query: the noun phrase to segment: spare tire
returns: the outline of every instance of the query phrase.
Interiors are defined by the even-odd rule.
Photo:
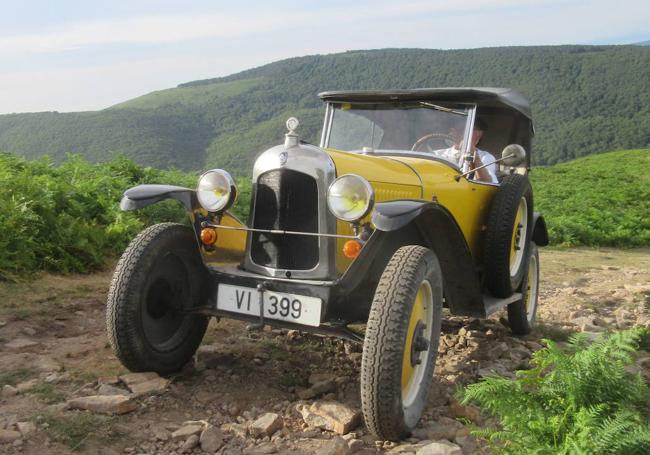
[[[527,176],[518,174],[510,174],[503,179],[492,203],[488,217],[487,229],[485,239],[483,261],[485,268],[485,284],[490,292],[496,297],[506,298],[511,296],[520,286],[525,275],[531,242],[533,205],[532,188]]]

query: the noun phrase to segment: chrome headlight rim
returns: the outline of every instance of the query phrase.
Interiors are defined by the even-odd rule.
[[[233,206],[237,198],[238,191],[235,180],[228,172],[222,169],[210,169],[201,174],[198,179],[196,193],[198,202],[201,207],[210,212],[218,213],[226,211]],[[216,174],[224,179],[229,193],[219,203],[210,205],[206,203],[203,199],[202,201],[201,192],[206,190],[201,190],[201,185],[205,178],[212,174]]]
[[[357,174],[349,173],[338,177],[329,185],[326,196],[326,199],[328,210],[339,220],[352,223],[357,222],[364,218],[371,212],[374,207],[375,199],[375,194],[374,189],[367,179]],[[365,209],[362,214],[351,217],[346,217],[336,213],[330,202],[330,197],[331,191],[335,184],[342,180],[343,179],[354,178],[363,185],[367,195],[367,204]]]

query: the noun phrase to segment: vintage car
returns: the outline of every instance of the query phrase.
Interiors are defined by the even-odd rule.
[[[528,101],[514,90],[497,88],[445,88],[408,90],[321,92],[325,107],[325,118],[319,147],[299,140],[297,119],[289,119],[285,142],[260,154],[253,167],[250,219],[245,224],[229,212],[237,196],[236,182],[226,170],[212,169],[199,176],[196,190],[166,185],[141,185],[125,191],[120,207],[132,211],[171,197],[184,205],[191,217],[191,226],[168,223],[148,227],[130,243],[117,265],[108,295],[107,326],[111,346],[122,363],[131,371],[175,372],[190,360],[200,344],[210,317],[248,320],[251,331],[268,325],[340,337],[363,344],[360,378],[362,411],[368,428],[380,438],[394,440],[409,435],[423,413],[436,361],[444,306],[451,314],[483,318],[505,308],[514,334],[527,334],[534,323],[538,297],[539,263],[537,247],[549,243],[544,219],[533,210],[533,196],[528,177],[533,126]],[[483,131],[479,148],[475,147],[477,129]],[[347,328],[352,324],[365,325],[365,331]],[[481,177],[481,169],[491,169],[487,180]]]

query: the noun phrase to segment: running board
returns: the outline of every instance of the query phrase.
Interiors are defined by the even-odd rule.
[[[510,304],[518,302],[522,300],[522,293],[514,293],[513,295],[507,298],[498,298],[488,295],[483,294],[483,300],[486,316],[487,317],[506,306]]]

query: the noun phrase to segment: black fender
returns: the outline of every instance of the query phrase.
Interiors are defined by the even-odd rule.
[[[397,248],[411,244],[420,244],[431,249],[436,253],[443,273],[445,298],[452,314],[479,317],[485,317],[485,313],[478,272],[465,238],[455,220],[446,208],[435,202],[412,200],[397,200],[376,204],[372,218],[376,229],[358,257],[340,279],[340,290],[346,292],[356,287],[371,275],[379,275]],[[372,263],[380,267],[368,266]]]
[[[166,199],[174,199],[178,201],[190,212],[199,206],[195,191],[187,188],[172,185],[144,184],[129,189],[125,192],[120,204],[120,209],[124,211],[136,210]]]
[[[542,214],[538,212],[533,212],[533,216],[532,221],[533,222],[532,239],[536,245],[541,246],[549,246],[549,238],[545,220]]]

